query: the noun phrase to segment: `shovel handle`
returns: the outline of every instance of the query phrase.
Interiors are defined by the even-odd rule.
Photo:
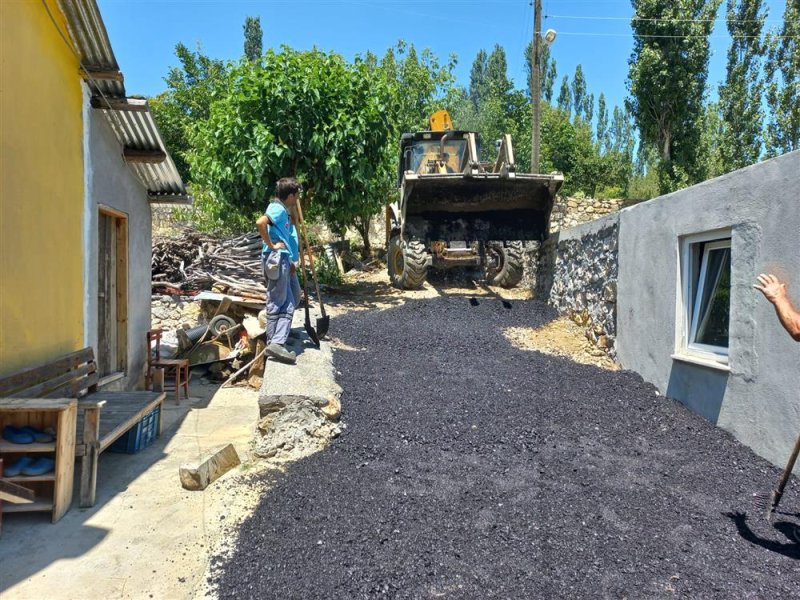
[[[318,280],[316,274],[312,249],[306,235],[305,224],[300,201],[296,203],[303,236],[309,256],[309,260],[317,294],[317,298],[320,304],[321,313],[323,318],[326,316],[325,310],[320,292]]]

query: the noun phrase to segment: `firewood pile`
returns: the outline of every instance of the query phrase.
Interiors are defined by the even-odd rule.
[[[186,228],[179,237],[162,237],[153,239],[151,269],[153,291],[177,290],[183,293],[206,290],[214,290],[226,294],[263,300],[266,289],[263,283],[260,254],[263,242],[257,232],[224,239],[220,239]]]

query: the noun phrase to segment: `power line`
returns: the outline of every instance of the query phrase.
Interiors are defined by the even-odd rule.
[[[728,39],[732,38],[737,39],[760,38],[761,36],[738,35],[728,36],[708,36],[701,34],[687,34],[685,35],[636,35],[636,37],[643,38],[674,38],[678,39],[693,38],[724,39]],[[635,35],[633,32],[623,33],[587,32],[570,32],[558,31],[559,36],[565,35],[569,36],[616,37],[631,37]],[[800,39],[800,36],[772,36],[777,39]]]
[[[567,15],[544,15],[544,18],[561,19],[586,20],[604,20],[637,21],[660,22],[668,23],[675,22],[713,22],[726,23],[731,22],[736,23],[763,22],[758,19],[691,19],[669,18],[661,18],[627,17],[583,16]],[[763,23],[782,23],[783,20],[764,20]]]

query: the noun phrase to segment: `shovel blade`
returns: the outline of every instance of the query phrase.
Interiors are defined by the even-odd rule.
[[[330,317],[326,316],[317,319],[316,324],[317,333],[320,338],[324,337],[327,333],[329,329]]]
[[[307,315],[304,325],[305,330],[315,345],[315,346],[319,347],[320,345],[319,337],[320,337],[313,327],[308,316]]]

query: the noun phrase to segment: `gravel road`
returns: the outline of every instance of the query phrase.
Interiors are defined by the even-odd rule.
[[[800,598],[800,484],[792,480],[774,526],[753,515],[750,495],[775,485],[780,472],[719,429],[659,394],[632,372],[614,372],[512,347],[502,334],[505,327],[539,326],[556,317],[552,310],[534,301],[513,301],[507,309],[499,300],[483,298],[473,307],[464,296],[412,301],[390,310],[353,313],[333,320],[331,332],[358,351],[338,351],[335,356],[342,396],[344,431],[326,450],[295,464],[275,479],[255,514],[242,524],[239,541],[230,559],[218,559],[215,581],[220,598],[343,599],[368,598],[783,598]]]

